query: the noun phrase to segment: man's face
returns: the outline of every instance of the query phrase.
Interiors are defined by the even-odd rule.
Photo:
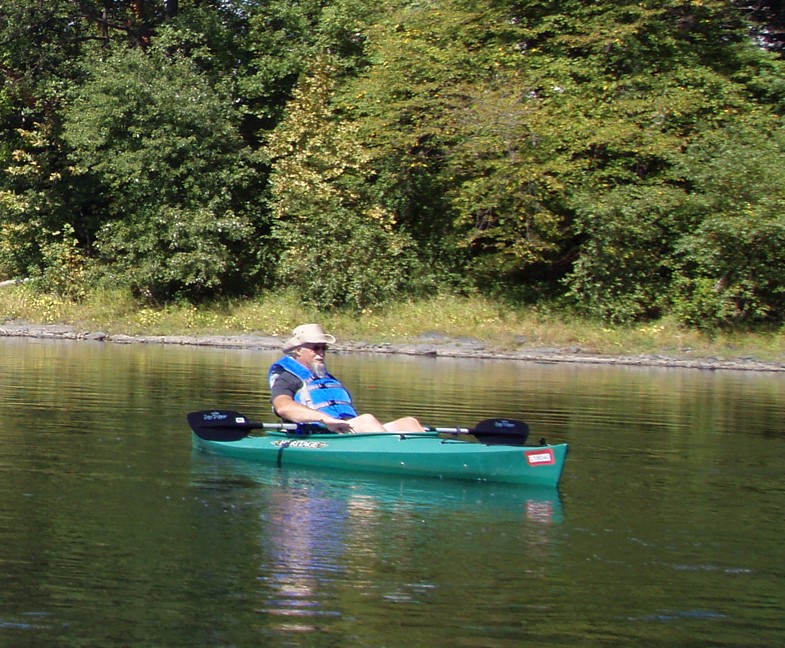
[[[324,344],[313,344],[309,343],[303,345],[298,349],[297,360],[312,371],[318,376],[322,376],[326,373],[325,362],[325,354],[328,347]]]

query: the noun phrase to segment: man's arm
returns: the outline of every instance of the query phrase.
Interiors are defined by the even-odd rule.
[[[290,395],[283,394],[274,398],[272,402],[274,412],[281,418],[297,423],[304,423],[315,422],[323,424],[330,430],[334,432],[347,432],[351,431],[351,425],[347,422],[330,416],[317,410],[309,408],[296,402]]]

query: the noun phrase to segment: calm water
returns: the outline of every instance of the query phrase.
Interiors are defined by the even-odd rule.
[[[469,425],[488,416],[520,417],[530,422],[534,436],[572,444],[560,490],[533,491],[518,487],[261,467],[192,453],[185,412],[212,407],[232,408],[270,421],[263,376],[275,353],[0,339],[0,646],[407,646],[785,646],[785,521],[785,375],[346,355],[331,358],[331,368],[350,385],[361,407],[387,418],[412,413],[432,425]]]

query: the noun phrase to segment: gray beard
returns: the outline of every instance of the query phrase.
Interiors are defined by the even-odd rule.
[[[328,374],[325,363],[321,362],[318,362],[313,364],[312,370],[315,375],[319,378],[325,378]]]

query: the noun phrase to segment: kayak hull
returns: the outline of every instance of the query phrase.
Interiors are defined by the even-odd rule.
[[[437,432],[395,433],[290,435],[284,432],[269,432],[262,436],[250,436],[234,441],[217,441],[204,439],[193,433],[193,446],[204,452],[264,463],[369,471],[389,474],[514,483],[543,487],[556,487],[561,477],[567,453],[567,444],[528,446],[488,445],[453,439],[442,439]]]

